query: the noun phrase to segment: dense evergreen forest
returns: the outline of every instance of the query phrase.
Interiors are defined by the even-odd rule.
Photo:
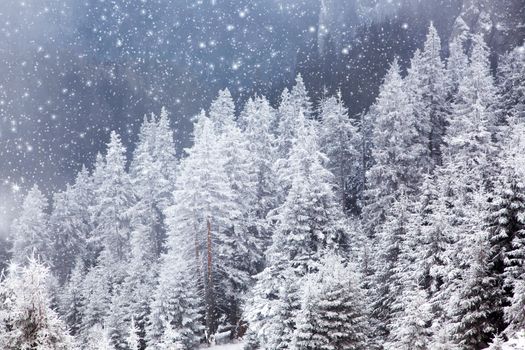
[[[349,350],[502,349],[503,342],[520,334],[525,328],[525,48],[520,45],[497,58],[497,69],[493,71],[484,35],[458,32],[449,43],[442,43],[434,25],[429,25],[424,45],[413,52],[406,72],[396,58],[391,62],[374,103],[360,114],[351,116],[338,91],[314,101],[299,74],[293,88],[282,91],[277,107],[258,94],[237,107],[228,89],[221,90],[209,108],[193,118],[192,146],[177,155],[169,108],[145,116],[130,160],[118,132],[110,132],[105,153],[97,156],[96,164],[81,169],[73,183],[48,199],[36,185],[27,194],[11,230],[11,248],[0,284],[0,348],[8,350],[33,349],[139,350],[189,349],[241,339],[245,349]]]

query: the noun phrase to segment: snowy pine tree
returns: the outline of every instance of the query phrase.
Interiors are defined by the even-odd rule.
[[[338,196],[344,208],[354,213],[359,213],[359,207],[360,193],[364,185],[361,181],[361,153],[360,151],[361,137],[357,128],[349,117],[348,111],[341,100],[341,96],[336,97],[330,97],[321,102],[320,111],[321,124],[320,137],[321,150],[328,156],[328,169],[335,175]]]
[[[498,83],[500,98],[502,105],[503,115],[507,122],[513,125],[518,121],[523,122],[525,118],[525,49],[523,45],[512,49],[502,57],[498,66]]]
[[[23,202],[20,215],[13,223],[11,229],[11,234],[13,243],[12,252],[12,261],[18,264],[25,265],[30,257],[34,254],[44,261],[50,262],[52,243],[48,223],[49,217],[46,211],[48,204],[47,200],[36,184],[28,193]]]
[[[325,157],[319,150],[316,136],[312,129],[301,123],[298,129],[300,137],[297,138],[289,160],[292,187],[283,205],[275,210],[271,217],[275,222],[275,229],[272,244],[267,253],[268,266],[257,278],[252,297],[245,311],[245,317],[249,323],[249,332],[253,342],[266,349],[280,349],[290,347],[294,327],[294,319],[299,309],[299,281],[306,274],[317,269],[320,261],[327,251],[344,251],[347,241],[344,215],[332,190],[332,174],[322,165]]]
[[[65,191],[56,193],[53,197],[53,210],[49,220],[49,224],[52,230],[53,250],[53,269],[62,284],[64,282],[76,265],[76,263],[79,259],[83,262],[89,262],[90,258],[90,254],[88,250],[88,240],[90,236],[92,228],[92,224],[89,212],[89,207],[92,203],[93,197],[92,193],[93,189],[91,180],[87,170],[84,166],[77,176],[73,186],[68,186]]]
[[[425,163],[425,146],[417,142],[418,133],[411,103],[403,81],[400,74],[398,62],[394,61],[386,75],[377,100],[375,104],[375,110],[376,116],[372,133],[372,153],[373,163],[366,173],[367,187],[365,194],[365,206],[362,211],[365,222],[365,227],[372,235],[383,222],[392,203],[399,196],[401,187],[409,194],[416,192],[422,182],[422,163]]]
[[[360,289],[358,277],[352,273],[356,266],[345,266],[338,255],[328,255],[322,261],[318,272],[306,277],[302,287],[302,298],[301,309],[296,317],[296,328],[294,334],[292,349],[324,349],[328,350],[345,349],[363,350],[367,348],[367,340],[369,333],[366,307],[364,303],[364,292]]]
[[[0,348],[7,350],[34,349],[51,350],[72,350],[76,348],[73,338],[69,334],[65,324],[51,307],[51,299],[48,288],[50,277],[49,269],[33,258],[28,258],[26,266],[22,267],[12,264],[9,268],[8,273],[0,282]]]
[[[84,295],[82,290],[83,286],[83,282],[85,275],[85,268],[82,260],[78,259],[74,269],[71,273],[69,280],[65,283],[64,288],[60,294],[58,304],[60,313],[68,326],[72,335],[78,335],[82,325],[83,312],[85,305]]]

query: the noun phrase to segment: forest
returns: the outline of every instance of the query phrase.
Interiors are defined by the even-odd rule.
[[[394,59],[390,64],[373,105],[356,115],[351,115],[339,92],[314,101],[299,73],[292,88],[283,90],[276,106],[263,95],[254,95],[243,105],[236,105],[228,88],[222,89],[209,107],[193,117],[192,145],[178,153],[168,106],[145,116],[134,148],[128,151],[116,131],[108,132],[106,150],[77,174],[75,181],[49,198],[36,184],[27,193],[11,229],[9,258],[0,263],[5,268],[0,281],[0,348],[7,350],[183,350],[241,341],[245,350],[450,350],[507,349],[505,343],[524,334],[525,323],[525,46],[518,46],[497,58],[496,69],[483,35],[465,31],[444,44],[431,23],[423,46],[414,51],[407,68]]]

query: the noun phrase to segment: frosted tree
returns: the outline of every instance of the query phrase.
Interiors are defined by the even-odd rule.
[[[275,210],[270,217],[274,221],[275,229],[272,244],[267,253],[267,267],[258,277],[251,300],[246,304],[245,317],[249,324],[250,338],[264,348],[273,349],[288,348],[295,325],[293,320],[299,309],[299,280],[308,273],[316,269],[321,259],[327,251],[342,251],[346,248],[347,238],[344,215],[332,190],[332,174],[322,165],[325,157],[319,150],[316,137],[312,129],[300,125],[298,130],[300,134],[296,141],[289,160],[292,186],[283,205]]]
[[[359,212],[358,207],[359,197],[364,185],[361,181],[361,136],[356,125],[349,118],[348,111],[344,105],[340,95],[336,97],[329,97],[321,102],[320,111],[321,124],[320,133],[320,142],[322,151],[328,156],[328,169],[335,175],[338,196],[344,208],[355,213]]]
[[[13,243],[12,252],[12,261],[18,264],[26,264],[29,258],[34,254],[44,261],[50,262],[52,245],[49,228],[49,217],[46,211],[48,206],[47,200],[39,189],[37,184],[30,189],[23,202],[20,215],[13,223],[11,229],[11,234]]]
[[[68,326],[72,335],[77,335],[81,329],[83,314],[85,303],[84,295],[82,290],[83,286],[83,281],[85,274],[84,262],[79,258],[70,276],[58,298],[58,304],[60,313]]]
[[[292,268],[284,266],[283,262],[277,263],[273,262],[256,276],[257,282],[250,292],[250,298],[244,313],[244,318],[249,327],[246,336],[246,350],[263,349],[288,349],[291,345],[295,324],[295,318],[300,307],[300,281]]]
[[[178,176],[174,196],[174,204],[167,213],[167,219],[170,223],[170,231],[186,235],[194,242],[194,260],[204,294],[206,310],[206,331],[209,338],[217,331],[220,317],[225,317],[229,325],[235,317],[235,304],[227,304],[235,298],[237,289],[249,280],[249,275],[238,264],[242,255],[242,246],[247,238],[242,236],[242,232],[235,231],[235,225],[242,212],[232,190],[229,177],[225,169],[226,158],[222,153],[221,143],[210,120],[203,113],[198,117],[194,130],[194,146],[187,150],[189,156],[181,163],[181,170]]]
[[[127,343],[129,350],[139,350],[140,348],[140,337],[139,333],[140,331],[138,327],[136,326],[135,321],[133,316],[131,320],[128,333]]]
[[[112,280],[108,278],[108,274],[103,266],[95,266],[90,269],[83,280],[82,287],[81,298],[85,301],[81,310],[82,318],[80,328],[80,338],[85,340],[89,335],[89,333],[93,327],[105,320],[109,313],[111,301],[111,290]]]
[[[190,248],[193,243],[190,236],[189,241],[181,242],[187,251],[184,255],[179,247],[175,252],[171,248],[164,258],[159,277],[159,283],[154,293],[146,335],[147,349],[157,349],[163,346],[169,349],[179,343],[181,349],[193,349],[204,336],[204,329],[202,321],[202,294],[199,288],[194,262]]]
[[[236,125],[231,125],[225,129],[219,140],[219,146],[221,149],[221,154],[224,158],[224,170],[227,175],[232,195],[232,199],[238,211],[237,217],[232,217],[231,239],[235,240],[235,246],[236,253],[230,257],[236,259],[234,265],[251,275],[256,273],[261,263],[264,247],[264,243],[255,231],[257,224],[257,214],[254,210],[257,204],[257,188],[256,184],[258,179],[257,174],[252,167],[252,156],[249,146],[249,142],[246,137]],[[239,281],[244,287],[248,287],[249,281]]]
[[[498,66],[498,85],[501,98],[502,107],[504,116],[510,124],[514,124],[518,121],[524,122],[525,118],[525,49],[523,45],[513,49],[504,55],[501,59]]]
[[[472,36],[472,47],[469,65],[464,76],[459,85],[455,104],[453,106],[453,112],[452,119],[454,123],[457,119],[457,113],[462,114],[467,116],[473,122],[479,123],[488,128],[492,136],[496,136],[499,132],[497,127],[501,120],[501,111],[499,111],[500,102],[498,97],[494,79],[490,69],[490,62],[489,58],[490,52],[481,34]],[[458,126],[451,123],[450,130],[455,130]]]
[[[446,138],[447,145],[444,152],[444,165],[450,175],[457,178],[448,180],[457,185],[455,190],[461,195],[467,193],[469,184],[476,185],[481,182],[486,182],[491,175],[490,173],[496,147],[493,141],[493,137],[496,130],[495,121],[496,123],[495,106],[496,100],[493,79],[490,73],[487,48],[481,37],[475,35],[472,49],[471,62],[458,88],[458,92],[454,103]]]
[[[294,136],[294,131],[296,128],[295,113],[289,89],[285,88],[281,94],[280,99],[280,104],[277,113],[276,143],[279,156],[283,158],[286,158],[292,147]]]
[[[290,93],[291,100],[294,107],[294,113],[301,113],[308,119],[313,116],[313,110],[312,103],[307,90],[303,79],[300,73],[295,78],[295,84]]]
[[[174,137],[174,133],[170,125],[170,120],[168,111],[163,107],[161,110],[160,115],[155,130],[155,136],[153,160],[160,164],[161,183],[159,180],[158,198],[159,196],[159,206],[163,209],[172,203],[171,192],[172,192],[176,174],[176,169],[178,162],[176,152],[176,146]]]
[[[285,89],[282,94],[277,116],[278,114],[276,141],[279,158],[275,164],[274,168],[278,176],[281,189],[280,192],[285,193],[291,185],[289,178],[286,174],[288,167],[287,162],[297,137],[298,130],[312,115],[312,105],[302,78],[300,74],[296,78],[295,84],[291,91]]]
[[[325,349],[329,350],[336,349],[366,349],[369,331],[364,293],[360,288],[360,282],[357,277],[352,271],[356,267],[343,264],[340,257],[336,255],[328,255],[322,261],[318,272],[306,277],[302,287],[301,309],[296,317],[296,328],[294,333],[292,349]]]
[[[397,350],[398,349],[424,350],[430,348],[429,343],[431,333],[428,325],[431,320],[430,306],[427,300],[426,292],[413,285],[405,289],[399,302],[402,306],[402,310],[392,322],[390,334],[390,341],[386,343],[385,349]]]
[[[440,55],[441,51],[441,42],[438,34],[433,24],[430,24],[423,50],[421,52],[417,51],[412,60],[407,79],[406,85],[410,92],[410,97],[417,122],[416,126],[420,136],[419,142],[423,144],[428,144],[428,153],[423,155],[422,161],[421,165],[428,169],[432,169],[437,165],[441,165],[441,150],[446,123],[445,117],[446,107],[446,100],[445,75],[444,65]]]
[[[118,307],[112,303],[116,297],[114,292],[120,288],[126,276],[126,267],[130,254],[130,246],[131,224],[130,209],[136,201],[129,175],[126,171],[126,158],[125,149],[117,133],[112,132],[104,162],[99,160],[93,174],[93,178],[95,189],[95,197],[94,202],[90,209],[94,226],[93,234],[91,239],[93,244],[99,247],[100,252],[96,259],[97,264],[88,271],[84,283],[84,295],[86,303],[82,325],[82,333],[84,337],[87,331],[96,324],[110,317],[115,317],[116,312],[109,312],[111,308]],[[110,327],[114,326],[120,328],[120,324],[116,321],[106,329],[115,340],[115,330]],[[122,330],[118,332],[119,342],[123,342]]]
[[[499,178],[495,185],[495,189],[489,210],[488,220],[488,225],[490,245],[490,262],[493,275],[496,276],[503,287],[511,288],[515,280],[521,276],[521,270],[524,263],[525,255],[525,188],[522,180],[517,173],[506,165],[502,174]]]
[[[50,276],[49,269],[33,258],[29,258],[26,267],[20,267],[13,264],[8,268],[8,273],[0,282],[0,348],[7,350],[33,349],[66,350],[72,350],[77,348],[73,338],[69,334],[65,324],[51,307],[51,298],[49,294],[48,287]]]
[[[95,203],[92,208],[93,216],[95,223],[94,234],[100,241],[103,249],[99,258],[101,264],[110,267],[115,263],[121,262],[125,260],[129,252],[130,222],[129,210],[133,204],[135,199],[130,179],[126,171],[126,150],[122,144],[120,137],[117,133],[113,131],[108,144],[104,167],[99,179],[100,183],[96,188],[95,193]]]
[[[105,317],[102,321],[112,344],[117,349],[127,349],[128,344],[127,339],[129,335],[129,331],[128,322],[130,322],[130,317],[128,305],[128,300],[129,296],[127,294],[124,286],[119,280],[111,282],[110,299],[109,308]]]
[[[394,61],[387,73],[375,105],[376,116],[372,133],[372,152],[373,163],[366,173],[368,187],[365,193],[365,206],[362,211],[365,222],[365,229],[372,234],[381,225],[385,218],[389,207],[398,196],[401,188],[409,195],[417,191],[422,181],[422,171],[421,162],[424,161],[425,146],[417,142],[418,138],[418,133],[411,103],[403,81],[400,75],[398,62]]]
[[[504,309],[504,313],[505,319],[508,325],[507,329],[505,331],[507,335],[511,336],[522,330],[525,326],[525,277],[521,275],[521,278],[515,281],[513,285],[513,293],[509,303]]]
[[[475,239],[477,244],[473,244],[470,249],[472,256],[469,267],[465,274],[464,278],[456,293],[454,293],[449,304],[451,319],[451,332],[452,338],[461,349],[478,349],[486,347],[489,342],[498,331],[498,325],[494,321],[498,319],[501,311],[502,289],[498,287],[496,278],[490,274],[488,267],[487,255],[488,246],[486,241]]]
[[[209,111],[209,116],[216,133],[221,134],[226,128],[235,124],[235,105],[231,94],[228,89],[224,89],[219,91],[217,98],[212,102]]]
[[[449,55],[446,66],[445,77],[447,97],[449,101],[453,100],[458,91],[459,85],[463,79],[467,71],[468,65],[468,58],[464,48],[464,40],[467,38],[458,37],[451,41],[449,45]]]
[[[187,226],[186,230],[182,230],[178,219],[171,219],[174,213],[167,213],[169,227],[168,248],[167,252],[162,256],[158,280],[158,284],[154,290],[146,331],[147,349],[171,349],[178,343],[181,349],[193,349],[203,336],[202,315],[203,299],[202,291],[199,286],[203,266],[200,265],[200,261],[196,257],[198,245],[196,233]],[[178,181],[182,181],[185,177],[181,175]],[[168,211],[175,210],[169,207]]]
[[[83,350],[115,350],[115,347],[111,343],[111,341],[107,331],[101,324],[95,324],[89,331],[87,339],[83,348]]]
[[[67,186],[65,191],[56,193],[53,197],[53,210],[49,220],[49,223],[52,230],[53,252],[53,269],[59,278],[60,283],[64,282],[75,266],[76,262],[79,258],[85,262],[89,262],[90,258],[90,254],[88,250],[88,240],[90,236],[92,225],[91,219],[89,213],[89,207],[92,203],[93,197],[92,193],[93,189],[91,180],[87,170],[84,166],[75,179],[75,183],[71,186]]]
[[[253,234],[264,243],[263,250],[270,244],[270,235],[266,219],[268,212],[276,207],[277,203],[277,184],[276,177],[273,166],[277,158],[276,140],[273,131],[275,113],[267,99],[263,97],[248,100],[241,116],[244,136],[248,143],[247,147],[249,151],[248,157],[249,169],[255,183],[254,187],[256,200],[253,204],[254,225],[255,225]]]
[[[376,262],[375,273],[373,280],[374,289],[372,293],[372,317],[379,322],[374,332],[379,339],[388,339],[392,321],[396,318],[398,313],[401,311],[400,302],[403,292],[403,277],[400,272],[404,269],[402,258],[402,249],[405,244],[407,233],[410,229],[410,205],[408,199],[402,194],[399,199],[392,203],[392,208],[386,218],[381,230],[378,234],[377,241],[378,258]]]

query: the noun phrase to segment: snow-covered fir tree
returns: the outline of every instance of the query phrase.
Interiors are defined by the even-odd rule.
[[[390,341],[386,341],[385,349],[395,350],[400,349],[423,350],[431,348],[429,344],[430,336],[430,331],[428,324],[431,320],[430,304],[428,302],[427,296],[425,291],[420,289],[417,286],[413,285],[404,289],[399,301],[402,306],[402,311],[397,313],[396,317],[392,323],[390,333]]]
[[[226,128],[231,127],[235,122],[235,104],[232,97],[231,92],[227,89],[222,89],[219,93],[216,99],[212,103],[209,110],[209,117],[216,132],[220,134],[226,130]]]
[[[64,282],[74,268],[76,263],[79,259],[85,262],[89,262],[88,242],[92,228],[92,222],[89,213],[89,207],[92,203],[93,197],[93,189],[91,180],[87,169],[83,167],[76,177],[75,183],[71,186],[67,186],[65,191],[56,193],[53,198],[53,209],[49,221],[49,226],[52,232],[53,255],[52,260],[53,266],[53,270],[58,277],[60,282]]]
[[[424,169],[431,169],[437,165],[441,164],[441,151],[446,123],[445,117],[446,103],[445,71],[441,56],[441,41],[439,36],[435,27],[431,24],[429,28],[423,50],[416,52],[411,62],[411,68],[407,77],[407,87],[410,91],[410,98],[414,113],[417,121],[416,125],[421,139],[417,142],[423,144],[428,143],[428,149],[426,153],[420,156],[423,158],[419,165]]]
[[[391,65],[386,75],[377,100],[375,104],[375,111],[376,115],[372,135],[372,152],[373,164],[366,172],[367,188],[365,194],[365,205],[363,212],[365,227],[371,235],[384,221],[389,207],[400,194],[401,187],[409,194],[413,193],[420,186],[425,168],[420,165],[425,162],[426,147],[418,142],[418,132],[412,106],[403,80],[400,74],[399,64],[396,59]]]
[[[301,308],[296,317],[296,326],[292,342],[292,349],[324,349],[328,350],[345,349],[367,349],[368,337],[370,332],[367,317],[367,308],[365,303],[364,292],[360,287],[360,282],[355,272],[356,267],[343,264],[340,256],[329,254],[322,260],[318,271],[305,277],[301,290]]]
[[[276,207],[278,201],[277,196],[277,184],[276,175],[274,171],[274,164],[277,159],[277,152],[275,136],[273,132],[275,121],[275,112],[266,98],[262,97],[248,100],[241,115],[241,124],[243,131],[244,138],[248,143],[248,154],[249,172],[254,182],[255,200],[252,204],[253,222],[251,223],[254,236],[259,238],[263,244],[264,251],[270,243],[270,234],[266,219],[268,212]]]
[[[525,118],[525,49],[523,45],[513,49],[504,55],[501,59],[498,66],[498,83],[503,116],[509,124],[514,124],[518,121],[523,122]]]
[[[79,333],[82,325],[83,311],[85,306],[85,302],[83,290],[83,283],[85,276],[85,269],[84,262],[80,259],[78,259],[73,270],[70,275],[68,280],[64,285],[62,293],[60,293],[58,303],[60,313],[63,318],[69,327],[71,334],[75,336]]]
[[[357,127],[353,121],[349,118],[348,111],[344,105],[340,95],[337,97],[329,97],[321,102],[320,111],[320,117],[321,121],[320,130],[320,140],[321,148],[328,158],[328,169],[334,174],[336,181],[336,191],[344,209],[349,210],[354,213],[358,213],[363,185],[361,177],[361,136]]]
[[[347,233],[345,227],[345,219],[341,208],[332,189],[332,175],[323,165],[325,157],[319,150],[317,138],[312,128],[306,126],[306,120],[302,117],[297,132],[300,136],[296,139],[289,161],[292,186],[283,205],[275,210],[271,216],[275,226],[272,244],[267,253],[267,267],[258,277],[253,292],[253,296],[247,305],[245,316],[249,323],[250,344],[257,344],[264,349],[282,349],[290,346],[295,325],[294,319],[300,309],[299,296],[299,284],[302,277],[318,268],[318,264],[327,252],[344,252],[347,242]]]
[[[69,333],[66,325],[51,307],[51,297],[48,289],[51,276],[48,268],[31,256],[27,260],[25,268],[14,264],[10,265],[7,274],[3,276],[0,282],[0,348],[7,350],[34,349],[51,350],[72,350],[77,348],[74,339]]]
[[[20,216],[13,222],[11,229],[11,234],[13,243],[12,252],[12,261],[18,264],[26,264],[29,258],[36,254],[42,261],[51,262],[51,252],[52,242],[48,225],[49,217],[47,211],[48,207],[48,203],[46,198],[35,184],[27,194],[22,205]]]
[[[167,211],[168,219],[171,223],[170,232],[186,234],[194,243],[194,259],[204,299],[207,338],[211,339],[221,323],[232,326],[236,323],[237,314],[236,293],[249,279],[249,273],[238,265],[247,245],[245,233],[241,229],[241,203],[236,201],[225,166],[226,161],[220,140],[210,119],[203,112],[197,119],[194,130],[194,146],[187,150],[190,155],[181,163],[181,170],[178,176],[174,196],[174,205]]]

